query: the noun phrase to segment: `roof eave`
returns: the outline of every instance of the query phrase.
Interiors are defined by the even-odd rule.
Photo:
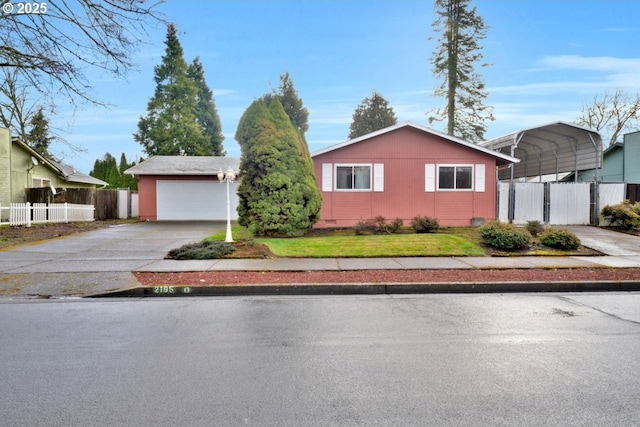
[[[502,160],[508,163],[518,163],[519,159],[510,156],[487,148],[480,145],[473,144],[456,137],[437,131],[415,123],[408,121],[392,126],[349,140],[330,146],[312,153],[311,157],[315,157],[362,141],[368,139],[405,127],[411,127],[420,131],[446,139],[450,141],[487,154]]]

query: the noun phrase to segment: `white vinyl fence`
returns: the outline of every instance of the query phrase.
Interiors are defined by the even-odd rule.
[[[595,206],[594,198],[591,193],[597,191],[599,211],[605,206],[621,203],[625,199],[626,189],[626,183],[599,183],[596,191],[591,183],[524,183],[516,182],[514,184],[512,205],[513,209],[513,223],[518,224],[524,224],[528,221],[535,220],[553,225],[572,225],[589,224],[595,221],[592,217]],[[498,183],[498,218],[505,223],[509,220],[509,210],[510,196],[508,183]],[[602,217],[599,224],[603,224]]]
[[[590,224],[590,195],[591,183],[586,182],[584,183],[549,183],[550,193],[549,224],[554,225],[586,225]]]
[[[514,222],[523,224],[529,221],[535,221],[544,222],[544,211],[545,183],[515,183],[515,194],[514,213],[515,217]]]
[[[12,203],[8,206],[0,206],[0,225],[8,225],[13,226],[24,225],[29,227],[33,224],[84,222],[94,221],[94,211],[95,209],[93,205],[84,205],[64,203],[65,204],[25,203]]]
[[[599,206],[600,210],[608,205],[615,205],[621,203],[625,200],[626,190],[626,183],[600,183],[598,195],[599,197]],[[599,218],[599,225],[609,225],[609,223],[600,213]]]

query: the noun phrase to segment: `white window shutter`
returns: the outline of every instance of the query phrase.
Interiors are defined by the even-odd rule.
[[[376,192],[384,192],[384,164],[380,163],[375,163],[373,170],[373,178],[374,182],[373,191]]]
[[[333,191],[333,165],[330,163],[322,163],[322,191],[329,192]]]
[[[485,164],[476,164],[475,167],[475,191],[478,192],[485,192]]]
[[[435,185],[436,181],[435,176],[435,164],[425,164],[425,192],[434,192],[435,190]]]

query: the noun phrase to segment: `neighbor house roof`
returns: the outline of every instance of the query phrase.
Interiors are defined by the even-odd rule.
[[[54,161],[50,161],[51,165],[52,164],[59,170],[65,181],[70,182],[88,184],[92,184],[102,186],[107,186],[108,183],[99,179],[83,173],[76,170],[74,167],[67,165]]]
[[[518,131],[485,142],[481,144],[487,148],[512,154],[522,160],[519,164],[514,166],[514,178],[537,176],[567,172],[575,172],[580,170],[595,169],[601,167],[602,151],[602,139],[598,132],[577,125],[560,122],[548,124]]]
[[[136,175],[216,175],[220,170],[225,171],[231,168],[236,171],[239,171],[240,158],[233,157],[211,156],[153,156],[130,168],[124,171],[125,174]]]
[[[352,139],[315,151],[311,156],[314,157],[326,153],[387,133],[403,128],[412,128],[422,132],[442,138],[457,144],[495,157],[497,161],[497,165],[516,163],[520,160],[504,153],[498,152],[488,148],[465,141],[461,139],[423,126],[412,122],[407,121]]]
[[[54,171],[63,178],[63,179],[68,182],[104,186],[108,186],[108,183],[94,177],[85,174],[76,170],[71,166],[49,159],[43,156],[29,145],[17,138],[13,138],[12,142],[20,147],[32,156],[37,159],[39,163],[45,165]]]

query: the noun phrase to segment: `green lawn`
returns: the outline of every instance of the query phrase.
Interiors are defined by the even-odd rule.
[[[476,229],[470,228],[444,228],[437,233],[415,234],[367,235],[357,236],[350,230],[338,230],[335,235],[291,238],[252,238],[251,234],[246,228],[235,225],[232,229],[234,241],[243,241],[252,240],[257,243],[267,245],[272,253],[281,257],[300,257],[317,258],[340,257],[393,257],[416,256],[484,256],[485,252],[479,245]],[[209,237],[208,240],[225,240],[225,230]]]
[[[308,257],[312,258],[337,257],[393,257],[416,256],[485,256],[484,251],[478,246],[460,237],[444,234],[395,234],[391,235],[343,236],[288,238],[264,238],[256,239],[257,242],[266,244],[274,254],[284,257]]]

